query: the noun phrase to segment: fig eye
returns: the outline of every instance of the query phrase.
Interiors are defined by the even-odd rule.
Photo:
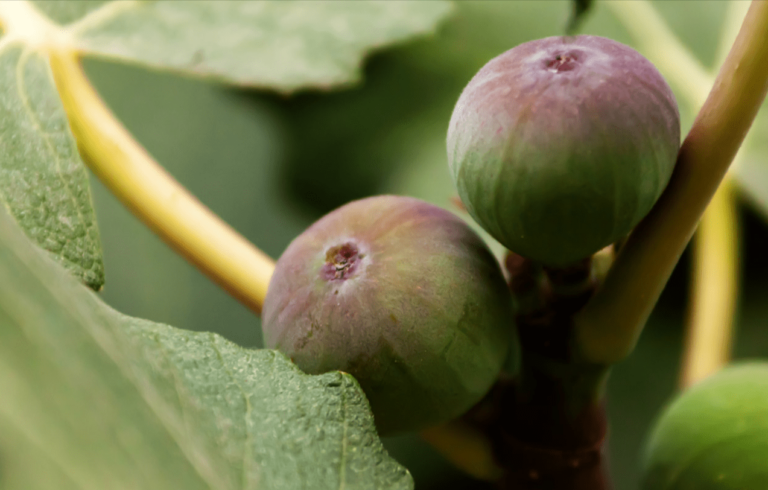
[[[363,254],[359,254],[358,247],[353,243],[350,242],[329,248],[326,253],[325,263],[323,265],[321,271],[322,276],[327,280],[340,280],[349,279],[357,271],[359,261],[366,256]]]
[[[579,60],[576,53],[572,53],[559,54],[557,55],[546,63],[546,67],[549,72],[557,73],[571,71],[577,67]]]

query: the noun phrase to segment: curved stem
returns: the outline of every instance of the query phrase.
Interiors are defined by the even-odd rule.
[[[727,177],[704,214],[695,237],[695,246],[692,262],[693,276],[680,385],[687,386],[712,373],[728,362],[731,349],[738,291],[738,232],[735,193]],[[698,110],[704,103],[707,93],[715,78],[706,72],[690,52],[676,37],[651,5],[643,2],[621,2],[611,4],[613,11],[635,37],[641,48],[678,87],[691,109]],[[723,62],[738,32],[749,5],[745,2],[731,2],[716,55],[718,65]],[[695,73],[688,79],[689,72]],[[658,40],[664,40],[664,47]]]
[[[732,351],[739,286],[739,259],[738,254],[739,238],[738,214],[735,187],[727,176],[710,203],[694,238],[691,290],[688,319],[684,344],[684,352],[680,374],[680,386],[686,388],[715,372],[727,364]],[[716,55],[717,65],[722,64],[725,59],[748,9],[747,2],[731,2],[724,22]],[[734,160],[739,161],[739,153]]]
[[[52,47],[49,52],[51,69],[80,151],[87,165],[114,194],[140,219],[174,249],[236,298],[255,312],[260,313],[274,265],[273,260],[260,251],[203,205],[160,166],[140,145],[110,112],[86,78],[76,54],[71,50]]]
[[[681,386],[687,387],[715,372],[728,362],[732,346],[733,328],[738,292],[738,232],[736,204],[732,182],[725,180],[713,198],[699,227],[694,242],[693,276],[690,309],[681,374]]]
[[[652,211],[636,228],[619,254],[604,283],[584,309],[574,318],[576,347],[587,361],[599,363],[614,363],[624,358],[631,352],[644,325],[671,273],[744,138],[768,90],[768,2],[753,1],[744,23],[709,95],[679,153],[675,170],[667,188]]]

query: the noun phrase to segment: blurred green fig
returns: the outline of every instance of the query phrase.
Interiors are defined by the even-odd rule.
[[[269,286],[262,317],[265,346],[283,351],[305,372],[314,374],[335,370],[351,373],[358,381],[369,399],[379,433],[386,434],[423,428],[453,419],[479,401],[493,385],[507,356],[513,336],[513,315],[511,297],[498,263],[484,243],[466,223],[448,211],[411,197],[379,196],[348,203],[320,219],[291,243],[278,261]]]
[[[664,412],[654,428],[645,450],[642,486],[644,490],[763,490],[768,488],[768,362],[753,362],[731,366],[695,385],[680,395]]]
[[[524,43],[494,58],[479,71],[463,91],[455,107],[448,130],[447,145],[449,167],[462,200],[470,214],[496,239],[517,254],[554,266],[568,265],[586,257],[624,236],[649,212],[670,179],[680,144],[679,112],[672,91],[654,66],[634,49],[612,40],[595,36],[553,37]]]

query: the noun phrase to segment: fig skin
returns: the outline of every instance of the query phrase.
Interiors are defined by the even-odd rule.
[[[680,145],[679,111],[672,91],[655,67],[634,49],[607,38],[586,35],[573,38],[553,37],[524,43],[492,59],[473,77],[458,99],[449,125],[447,144],[449,167],[460,196],[469,213],[496,239],[515,253],[551,266],[565,266],[587,257],[629,233],[650,210],[669,181]]]
[[[768,485],[768,363],[752,361],[732,365],[686,390],[667,407],[655,425],[645,449],[642,472],[641,489],[648,490],[764,490]]]
[[[456,418],[481,399],[494,383],[510,350],[514,329],[512,299],[498,263],[485,244],[465,222],[446,210],[411,197],[378,196],[349,203],[321,218],[290,244],[276,264],[262,312],[262,324],[265,346],[285,352],[302,370],[313,375],[335,370],[348,372],[357,379],[369,400],[380,435],[423,429]]]

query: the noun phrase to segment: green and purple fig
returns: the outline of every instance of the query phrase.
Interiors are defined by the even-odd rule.
[[[634,49],[612,40],[595,36],[551,37],[522,44],[489,61],[467,85],[456,104],[448,129],[447,146],[449,167],[460,196],[470,214],[498,241],[518,254],[551,266],[565,266],[587,257],[629,233],[651,209],[670,179],[680,144],[679,111],[672,91],[655,67]]]
[[[686,390],[666,409],[656,424],[647,443],[644,456],[641,488],[649,490],[763,490],[768,488],[768,362],[748,362],[730,366]]]
[[[262,323],[265,346],[285,352],[305,373],[317,374],[338,369],[356,377],[369,400],[380,434],[417,430],[456,418],[481,399],[495,382],[509,351],[514,337],[512,299],[498,263],[485,244],[464,221],[444,209],[410,197],[379,196],[348,203],[320,219],[291,243],[277,262],[263,308]]]

